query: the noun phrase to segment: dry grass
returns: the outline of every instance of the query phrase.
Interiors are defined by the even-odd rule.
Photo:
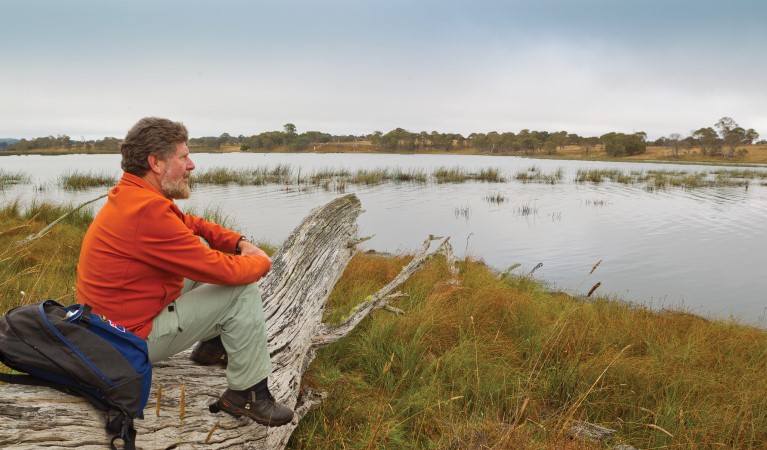
[[[642,154],[618,158],[608,157],[602,148],[591,149],[588,153],[580,146],[568,146],[563,150],[558,151],[554,158],[581,159],[628,161],[667,161],[685,163],[711,163],[718,164],[725,163],[748,164],[767,164],[767,145],[763,144],[745,145],[737,147],[746,149],[748,153],[744,155],[732,158],[720,156],[703,156],[698,147],[680,150],[678,159],[673,157],[671,149],[666,147],[648,146],[646,152]]]
[[[722,442],[726,447],[759,448],[767,438],[767,396],[758,380],[765,367],[767,333],[731,322],[711,321],[683,312],[655,312],[604,298],[591,301],[548,292],[530,278],[509,276],[499,279],[494,272],[474,261],[462,265],[459,285],[452,284],[444,261],[434,260],[403,287],[410,297],[398,304],[408,315],[399,318],[381,311],[348,338],[322,351],[306,378],[308,383],[331,394],[322,407],[303,420],[291,442],[292,448],[607,448],[625,442],[640,448],[711,448]],[[359,255],[354,258],[332,296],[328,319],[341,319],[359,301],[393,278],[407,258]],[[604,444],[571,442],[566,431],[571,420],[585,420],[618,430],[618,434]]]

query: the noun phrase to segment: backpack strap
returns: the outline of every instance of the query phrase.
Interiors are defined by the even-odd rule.
[[[82,325],[86,328],[90,325],[92,308],[88,304],[84,304],[83,306],[83,310],[81,316],[79,320],[81,325]]]
[[[118,439],[124,441],[123,450],[136,450],[135,442],[137,433],[133,425],[133,420],[128,415],[121,411],[113,420],[108,420],[106,428],[108,432],[112,433],[113,437],[110,442],[110,450],[117,450],[115,443]]]

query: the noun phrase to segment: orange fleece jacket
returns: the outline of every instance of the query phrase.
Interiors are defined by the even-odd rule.
[[[213,284],[238,285],[251,283],[261,278],[270,268],[269,260],[259,255],[233,256],[236,246],[242,235],[195,216],[183,214],[174,202],[166,198],[151,185],[139,177],[124,172],[121,180],[108,194],[108,201],[95,217],[84,238],[78,265],[77,290],[78,303],[90,304],[95,313],[102,314],[145,339],[151,331],[153,318],[180,296],[184,278]],[[201,242],[198,235],[210,243],[210,248]]]

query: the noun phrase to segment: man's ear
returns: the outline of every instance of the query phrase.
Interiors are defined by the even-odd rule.
[[[156,174],[161,174],[162,170],[161,161],[162,161],[158,156],[151,154],[147,156],[147,159],[150,170]]]

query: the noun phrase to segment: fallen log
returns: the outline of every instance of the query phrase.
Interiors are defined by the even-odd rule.
[[[312,361],[318,348],[336,341],[350,333],[357,324],[375,310],[389,307],[389,301],[400,296],[393,291],[431,255],[441,251],[452,258],[448,238],[443,239],[432,252],[429,239],[398,277],[358,307],[344,323],[332,328],[322,323],[322,317],[329,295],[355,251],[355,246],[364,240],[358,238],[356,221],[362,210],[359,200],[351,193],[312,211],[290,235],[273,257],[272,269],[261,283],[268,331],[269,348],[274,369],[270,379],[270,389],[277,399],[294,408],[296,414],[292,423],[278,428],[268,428],[244,418],[238,419],[223,413],[212,414],[208,408],[226,388],[224,372],[220,367],[198,366],[189,361],[189,351],[155,364],[152,392],[142,420],[137,420],[137,447],[145,449],[196,448],[284,449],[292,432],[309,410],[321,401],[323,394],[301,390],[301,379]],[[0,448],[19,449],[57,448],[106,449],[109,439],[104,429],[106,415],[82,399],[52,389],[17,385],[0,385]]]

